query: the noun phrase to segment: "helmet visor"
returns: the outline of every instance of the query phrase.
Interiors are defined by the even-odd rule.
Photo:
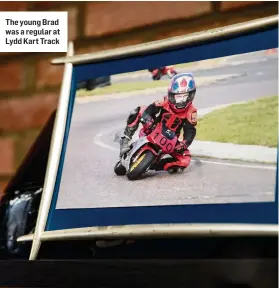
[[[175,94],[173,95],[174,97],[175,104],[181,104],[186,103],[187,100],[189,96],[189,93],[182,93],[178,94]]]
[[[189,96],[189,93],[180,93],[176,94],[171,94],[171,100],[170,98],[172,104],[173,104],[178,108],[184,108],[187,104],[187,100]]]

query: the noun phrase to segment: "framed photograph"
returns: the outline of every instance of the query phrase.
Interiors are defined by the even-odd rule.
[[[74,55],[73,46],[69,46],[68,57],[53,59],[53,64],[65,65],[65,69],[46,177],[35,234],[19,237],[19,241],[33,241],[30,260],[37,257],[41,241],[60,239],[143,237],[217,233],[226,235],[253,234],[272,235],[277,233],[278,213],[277,151],[278,139],[278,18],[274,16],[235,25],[145,44],[91,54]]]

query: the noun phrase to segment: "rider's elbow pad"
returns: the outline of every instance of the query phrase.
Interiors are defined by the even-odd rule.
[[[127,125],[130,125],[137,120],[138,116],[139,118],[140,107],[137,107],[137,108],[131,111],[127,119]]]

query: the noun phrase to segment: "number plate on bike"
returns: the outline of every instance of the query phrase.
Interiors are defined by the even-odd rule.
[[[164,152],[169,153],[173,152],[174,149],[177,142],[177,136],[175,135],[169,135],[167,134],[172,134],[173,132],[169,130],[172,133],[166,133],[166,130],[163,129],[162,130],[160,125],[158,125],[155,129],[149,136],[148,138],[150,138],[151,142],[152,142],[160,147]]]

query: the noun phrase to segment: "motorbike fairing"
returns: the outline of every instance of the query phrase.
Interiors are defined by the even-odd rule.
[[[128,171],[131,164],[133,158],[135,154],[137,154],[136,159],[141,155],[144,150],[141,149],[147,144],[150,143],[146,136],[139,138],[138,140],[131,144],[132,147],[130,151],[125,155],[121,158],[121,164],[125,167],[126,171]],[[154,154],[158,154],[150,147],[147,148],[152,151]],[[139,154],[138,151],[140,150],[142,150]]]

